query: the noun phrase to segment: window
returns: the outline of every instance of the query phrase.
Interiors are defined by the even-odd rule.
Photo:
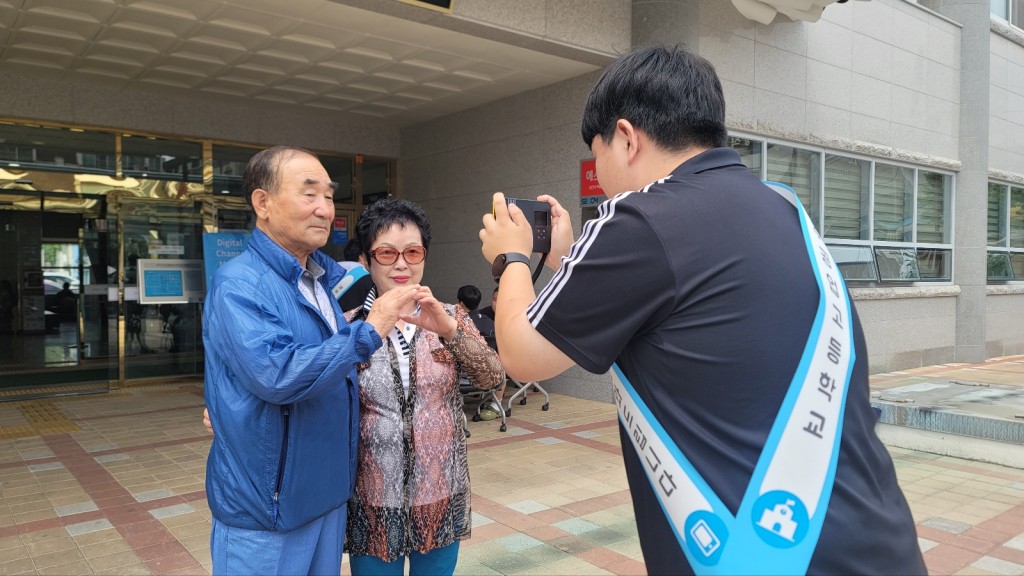
[[[262,149],[254,148],[220,145],[213,145],[214,195],[223,195],[242,196],[242,175],[251,157]],[[335,203],[354,203],[354,158],[316,154],[330,177],[338,185],[334,198]]]
[[[1006,186],[997,184],[990,182],[988,185],[987,239],[988,246],[1005,246],[1007,241],[1007,233],[1006,228],[1008,221],[1006,217],[1008,196]]]
[[[1024,28],[1024,0],[991,0],[990,5],[990,9],[991,13],[1007,21],[1014,26],[1020,28]]]
[[[1024,280],[1024,187],[989,182],[988,187],[987,219],[988,267],[988,281]]]
[[[242,176],[249,159],[261,149],[232,146],[218,145],[214,144],[212,148],[213,178],[213,194],[222,195],[242,196]]]
[[[810,216],[812,221],[816,223],[820,222],[819,202],[821,154],[813,151],[779,144],[769,143],[767,147],[767,179],[786,184],[793,188],[804,207]]]
[[[1024,248],[1024,188],[1014,187],[1010,187],[1009,216],[1009,244],[1011,248]]]
[[[40,168],[51,171],[103,174],[114,176],[116,169],[115,134],[46,126],[35,126],[0,123],[0,165],[21,169]]]
[[[387,197],[391,193],[390,184],[391,180],[390,175],[390,163],[386,161],[365,160],[362,165],[363,198],[363,202],[368,205]]]
[[[876,163],[874,183],[875,196],[874,221],[874,238],[879,241],[896,242],[912,242],[912,211],[913,199],[912,170],[901,166]]]
[[[912,281],[921,279],[917,258],[916,250],[912,248],[876,248],[875,251],[880,280]]]
[[[869,246],[855,246],[829,245],[829,249],[845,280],[850,281],[878,281],[878,276],[872,251]]]
[[[944,244],[951,242],[951,236],[949,222],[952,176],[922,170],[918,171],[917,202],[916,239],[917,243],[929,243]]]
[[[354,203],[355,194],[354,183],[354,159],[351,157],[335,157],[319,155],[321,162],[331,179],[337,186],[335,191],[334,198],[334,203]]]
[[[951,265],[952,251],[948,249],[919,248],[916,251],[917,264],[920,280],[947,281],[951,280],[952,267]]]
[[[149,137],[123,135],[122,140],[122,159],[123,173],[127,176],[142,178],[196,182],[202,182],[202,146],[198,143],[175,141]]]
[[[760,178],[762,167],[762,142],[745,138],[730,136],[728,145],[738,152],[742,162],[756,175]]]
[[[868,226],[868,203],[870,195],[870,161],[825,154],[825,194],[824,237],[829,238],[865,240],[869,239],[870,230]]]
[[[907,282],[952,281],[952,216],[954,177],[950,174],[778,143],[772,143],[743,136],[731,136],[729,145],[740,154],[742,162],[756,175],[764,179],[782,182],[793,187],[824,238],[845,279],[856,282]],[[1024,223],[1023,219],[1019,224],[1020,259],[1024,262]],[[997,194],[990,193],[990,211],[999,209]],[[1003,269],[1014,270],[1013,255],[1008,255]],[[994,219],[990,218],[990,235],[999,233]],[[1007,203],[1010,197],[1006,186],[1000,187]],[[1024,188],[1017,203],[1024,206]]]

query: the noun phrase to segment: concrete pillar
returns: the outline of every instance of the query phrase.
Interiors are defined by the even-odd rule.
[[[986,244],[988,163],[990,108],[990,0],[942,0],[935,7],[938,11],[962,25],[960,69],[960,156],[962,167],[957,179],[955,202],[954,282],[961,290],[956,309],[956,333],[954,357],[957,362],[978,362],[986,359],[986,304],[987,270]]]

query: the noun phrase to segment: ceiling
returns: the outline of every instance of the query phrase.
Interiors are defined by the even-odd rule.
[[[373,121],[401,127],[435,118],[595,70],[598,66],[324,0],[0,0],[0,72],[54,78],[71,82],[94,82],[113,89],[186,93],[191,96],[302,107],[309,110],[347,113]]]

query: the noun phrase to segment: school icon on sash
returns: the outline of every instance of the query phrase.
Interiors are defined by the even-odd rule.
[[[789,548],[799,543],[807,533],[809,520],[805,505],[794,495],[784,491],[774,491],[765,494],[758,498],[753,507],[751,519],[755,526],[755,531],[763,541],[777,548]]]
[[[771,509],[765,509],[762,513],[761,518],[757,523],[760,527],[786,539],[792,541],[797,528],[797,524],[793,519],[793,508],[795,501],[791,500],[787,500],[785,504],[777,504]]]

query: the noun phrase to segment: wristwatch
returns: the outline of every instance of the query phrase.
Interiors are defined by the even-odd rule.
[[[511,252],[498,255],[494,260],[492,266],[492,275],[496,282],[500,281],[501,276],[509,263],[520,262],[526,264],[529,269],[531,262],[529,257],[523,254]]]

